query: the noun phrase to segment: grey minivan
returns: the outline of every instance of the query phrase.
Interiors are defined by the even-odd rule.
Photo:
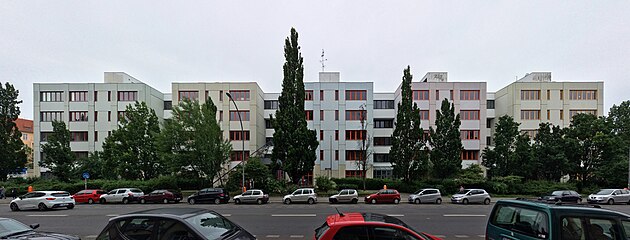
[[[424,203],[432,203],[441,204],[442,200],[441,194],[439,189],[428,188],[426,189],[421,189],[412,194],[409,195],[408,200],[409,203],[413,203],[417,204]]]
[[[312,188],[302,188],[296,190],[292,193],[284,196],[283,199],[283,203],[286,204],[296,203],[299,202],[304,203],[313,204],[317,202],[317,194],[316,194],[314,189]]]
[[[600,204],[605,203],[611,205],[617,203],[617,204],[621,203],[625,203],[630,204],[630,191],[623,189],[602,189],[597,192],[588,196],[587,203],[595,203]]]

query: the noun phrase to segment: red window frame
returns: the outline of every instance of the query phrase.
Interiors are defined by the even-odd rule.
[[[423,120],[429,120],[430,115],[429,110],[420,110],[420,119]]]
[[[479,160],[479,151],[477,150],[463,150],[461,153],[461,159],[464,160]]]
[[[413,90],[413,100],[418,101],[430,100],[429,99],[429,90]]]
[[[118,94],[118,101],[137,101],[137,97],[138,93],[137,91],[119,91]]]
[[[232,151],[230,155],[230,161],[243,161],[243,155],[243,151]],[[247,161],[249,160],[249,151],[244,151],[245,155],[245,159],[244,160]]]
[[[313,101],[313,90],[305,90],[305,101]]]
[[[313,119],[313,110],[305,110],[305,117],[307,121],[312,121]]]
[[[233,141],[243,141],[241,140],[249,141],[250,139],[250,131],[230,131],[230,140]],[[244,136],[244,140],[243,138]]]
[[[362,178],[363,176],[363,171],[359,170],[346,170],[345,173],[345,177],[348,178]]]
[[[480,138],[480,130],[461,130],[461,139],[464,140],[479,140]]]
[[[346,140],[364,140],[366,136],[366,130],[346,130],[345,136],[346,138]]]
[[[80,131],[78,132],[70,132],[71,138],[70,137],[70,142],[87,142],[88,140],[88,132],[86,131]]]
[[[69,101],[72,102],[85,102],[89,101],[87,99],[88,92],[86,91],[70,91],[69,94],[70,96]]]
[[[461,120],[479,120],[480,118],[480,111],[478,110],[461,110],[460,113]]]
[[[88,112],[86,111],[73,111],[69,112],[69,121],[72,122],[87,122],[88,120]]]
[[[197,91],[179,91],[178,94],[178,99],[179,101],[183,101],[184,99],[188,99],[192,101],[198,100],[199,96],[199,92]]]
[[[244,110],[238,111],[232,110],[234,111],[230,111],[230,121],[239,121],[239,113],[241,116],[241,120],[244,121],[249,121],[250,119],[250,114],[249,110]]]
[[[460,100],[480,100],[480,90],[460,90]]]
[[[367,98],[367,90],[346,90],[346,101],[353,101],[366,100]]]
[[[229,91],[231,96],[234,101],[249,101],[250,99],[250,91],[248,90],[231,90]]]
[[[346,121],[359,121],[363,118],[367,119],[367,116],[362,115],[368,113],[364,110],[346,110]]]

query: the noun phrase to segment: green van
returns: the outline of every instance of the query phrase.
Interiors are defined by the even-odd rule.
[[[597,206],[572,204],[551,204],[528,200],[519,199],[515,200],[500,200],[494,206],[487,224],[486,235],[486,240],[538,240],[545,239],[554,240],[558,239],[565,240],[624,240],[630,238],[630,215],[610,210],[602,209]]]

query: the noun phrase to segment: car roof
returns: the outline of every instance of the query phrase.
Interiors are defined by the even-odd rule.
[[[382,214],[367,212],[354,212],[352,213],[342,213],[342,215],[338,214],[331,215],[327,217],[327,224],[330,226],[337,224],[358,223],[364,223],[368,222],[389,224],[393,224],[408,227],[404,222],[397,218]]]
[[[35,192],[48,194],[59,193],[70,193],[66,191],[33,191]]]
[[[182,219],[198,215],[204,213],[211,213],[216,215],[220,215],[213,211],[207,209],[195,208],[159,208],[153,209],[144,210],[123,215],[111,219],[115,219],[133,216],[158,216],[176,218],[182,218]]]
[[[519,205],[528,206],[546,209],[562,213],[569,212],[574,213],[578,213],[608,215],[613,215],[619,217],[630,218],[630,215],[623,213],[607,209],[603,209],[597,205],[577,204],[556,204],[537,201],[531,200],[522,200],[518,199],[516,200],[501,200],[497,201],[496,205],[503,204],[512,204]]]

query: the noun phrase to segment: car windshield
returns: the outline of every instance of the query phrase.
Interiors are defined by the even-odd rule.
[[[559,196],[563,194],[563,191],[555,191],[553,192],[549,195],[555,196]]]
[[[597,195],[608,195],[613,194],[611,193],[615,190],[611,189],[604,189],[600,190],[600,191],[595,194]]]
[[[422,189],[419,190],[413,193],[414,194],[419,194],[424,190]]]
[[[19,233],[30,231],[32,230],[31,228],[15,220],[11,219],[0,219],[0,238],[8,236]]]
[[[204,236],[209,239],[218,239],[224,236],[230,235],[239,229],[233,224],[229,221],[221,216],[210,213],[204,213],[202,214],[186,218],[186,221],[190,224],[196,229]]]

